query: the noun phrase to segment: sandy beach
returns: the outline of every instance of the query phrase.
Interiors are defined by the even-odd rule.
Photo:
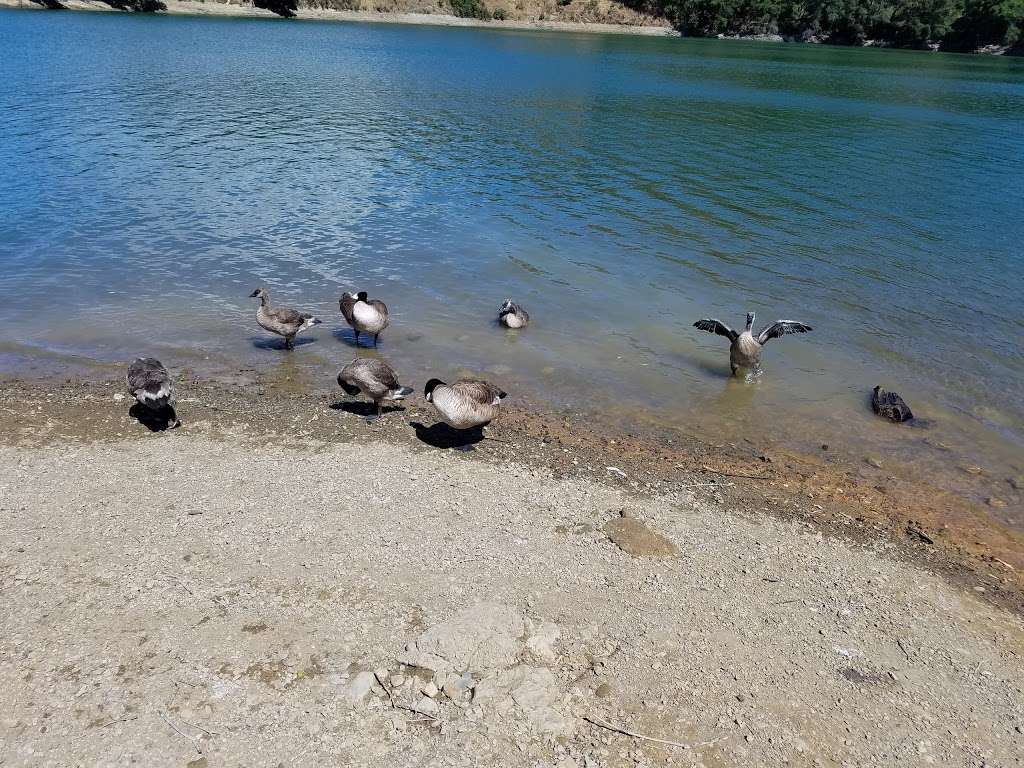
[[[838,501],[822,491],[824,471],[810,475],[780,457],[753,465],[757,447],[662,444],[652,435],[599,433],[568,415],[512,407],[482,442],[460,446],[418,399],[368,425],[363,406],[340,397],[291,393],[271,383],[249,389],[184,382],[180,399],[181,429],[153,433],[131,416],[119,382],[4,382],[0,388],[0,502],[5,518],[0,564],[5,632],[0,644],[5,766],[146,764],[154,766],[317,765],[647,766],[664,765],[1016,765],[1024,753],[1019,568],[951,545],[923,522],[908,535],[848,487]]]
[[[675,36],[679,35],[667,24],[628,24],[538,19],[483,20],[459,17],[450,14],[426,12],[380,12],[360,10],[342,10],[299,7],[295,19],[465,27],[472,27],[609,34],[623,34],[657,36]],[[166,10],[160,12],[172,15],[275,18],[282,18],[269,10],[234,3],[185,0],[165,0]],[[62,4],[69,10],[111,12],[120,12],[106,4],[93,0],[62,0]],[[0,8],[43,9],[42,6],[28,0],[0,0]]]

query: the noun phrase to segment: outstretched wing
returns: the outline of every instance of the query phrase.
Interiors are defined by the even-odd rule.
[[[812,330],[811,326],[795,321],[779,320],[762,330],[757,339],[758,342],[762,345],[772,338],[777,338],[787,334],[802,333],[808,332]]]
[[[463,379],[451,385],[451,389],[467,399],[480,405],[490,405],[499,403],[507,394],[498,387],[483,380],[471,379]]]
[[[699,329],[726,337],[732,342],[738,338],[738,334],[733,330],[718,320],[711,318],[705,318],[694,323],[694,327]]]

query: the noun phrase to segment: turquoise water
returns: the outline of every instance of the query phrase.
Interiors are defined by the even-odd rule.
[[[117,363],[142,352],[213,375],[295,375],[326,388],[353,350],[336,305],[341,290],[357,286],[389,302],[394,317],[379,350],[414,384],[426,375],[481,370],[510,390],[578,410],[592,409],[673,428],[778,440],[800,448],[826,441],[855,453],[883,450],[924,467],[978,461],[999,477],[1024,470],[1024,328],[1020,309],[1024,232],[1024,60],[740,42],[359,24],[4,11],[0,15],[0,324],[0,371],[62,371],[78,365]],[[705,315],[738,325],[749,309],[766,322],[783,316],[812,324],[815,332],[770,343],[760,382],[730,383],[725,342],[691,327]],[[290,358],[265,339],[246,296],[261,283],[278,302],[319,313],[326,320]],[[875,383],[899,390],[931,427],[900,431],[873,418],[864,403]],[[506,295],[526,305],[535,321],[529,331],[507,335],[488,323]],[[955,449],[955,459],[929,454],[924,434]]]

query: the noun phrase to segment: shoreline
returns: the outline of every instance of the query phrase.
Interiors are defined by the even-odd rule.
[[[664,26],[546,20],[482,20],[445,14],[398,12],[351,11],[328,9],[298,8],[294,20],[330,21],[492,29],[651,36],[680,37],[669,24]],[[167,9],[154,14],[182,16],[280,19],[284,18],[269,10],[223,2],[204,2],[193,0],[164,0]],[[125,13],[97,0],[61,0],[67,10]],[[48,10],[30,0],[0,0],[0,8],[31,10]]]
[[[333,396],[280,393],[273,387],[210,387],[179,376],[181,428],[152,433],[130,416],[121,381],[40,385],[0,382],[0,509],[6,514],[0,549],[5,632],[0,642],[0,726],[11,767],[118,761],[172,768],[263,764],[435,766],[496,768],[745,765],[1009,764],[1023,744],[1017,691],[1024,685],[1024,625],[1005,585],[899,539],[837,501],[815,496],[801,470],[777,460],[751,471],[746,448],[662,444],[653,435],[601,433],[573,416],[512,407],[489,430],[491,438],[460,451],[415,400],[368,426],[363,404]]]
[[[313,441],[323,444],[364,440],[452,453],[471,460],[519,461],[562,478],[584,479],[613,486],[639,497],[685,488],[717,500],[732,514],[800,522],[823,534],[872,545],[883,544],[907,560],[992,603],[1024,617],[1024,536],[942,488],[892,474],[876,477],[862,477],[839,455],[812,456],[754,440],[720,444],[698,435],[663,432],[651,425],[619,425],[590,413],[552,410],[548,404],[519,397],[489,430],[496,441],[468,447],[450,445],[450,434],[430,428],[438,419],[418,393],[374,426],[352,416],[369,412],[363,403],[333,392],[307,389],[306,383],[258,376],[254,385],[200,381],[187,370],[175,371],[183,429],[174,432],[189,436],[192,421],[204,436],[241,432],[282,443]],[[147,429],[126,414],[131,403],[119,378],[26,380],[0,376],[0,446],[36,448],[66,441],[84,444],[149,437]]]

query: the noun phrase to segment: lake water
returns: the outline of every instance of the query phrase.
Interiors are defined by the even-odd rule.
[[[927,472],[980,463],[988,475],[949,472],[949,488],[980,500],[993,491],[1010,502],[998,515],[1020,522],[1020,498],[1004,479],[1024,471],[1024,60],[742,42],[360,24],[0,11],[0,372],[52,374],[152,353],[174,367],[227,377],[242,369],[333,388],[333,373],[354,354],[336,304],[342,289],[363,288],[391,305],[393,318],[378,350],[413,384],[465,370],[483,372],[509,390],[567,408],[733,440],[745,436],[811,451],[826,441],[862,463],[866,453]],[[730,381],[726,341],[691,327],[705,315],[739,326],[750,309],[764,322],[782,317],[809,322],[815,331],[770,342],[759,382]],[[326,322],[287,355],[254,324],[255,302],[245,297],[264,284],[277,303],[317,312]],[[928,428],[894,427],[871,415],[866,396],[875,383],[900,391]],[[504,333],[490,322],[506,295],[526,305],[535,321],[525,333]]]

